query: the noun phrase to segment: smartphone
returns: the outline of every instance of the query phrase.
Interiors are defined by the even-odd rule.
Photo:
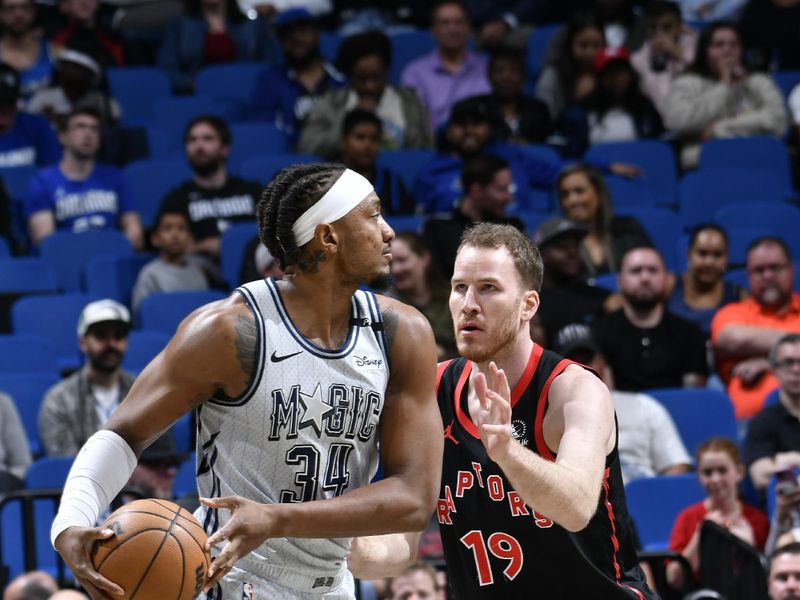
[[[797,476],[794,469],[790,468],[779,471],[774,474],[777,480],[776,491],[781,494],[788,495],[795,492],[800,487]]]

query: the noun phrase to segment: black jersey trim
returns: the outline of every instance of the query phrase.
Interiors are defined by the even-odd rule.
[[[391,366],[388,343],[383,325],[383,319],[377,299],[372,291],[364,291],[371,319],[373,332],[384,355],[385,363],[387,367],[387,372],[391,372]]]
[[[351,317],[349,323],[348,336],[340,348],[332,349],[323,348],[309,341],[295,326],[287,311],[278,287],[272,278],[271,278],[266,280],[267,286],[275,306],[284,325],[289,333],[302,348],[318,358],[329,359],[338,359],[346,357],[355,347],[359,336],[359,328],[356,324],[362,317],[361,308],[355,298],[351,297]]]
[[[234,290],[242,296],[246,304],[253,314],[256,322],[256,345],[257,361],[250,379],[250,383],[243,393],[235,397],[229,397],[219,390],[208,402],[222,406],[237,407],[245,405],[252,397],[259,386],[264,372],[266,352],[266,332],[264,320],[255,298],[250,290],[245,285]]]

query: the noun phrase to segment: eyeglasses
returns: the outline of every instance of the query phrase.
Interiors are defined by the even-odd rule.
[[[756,278],[763,278],[768,272],[772,272],[776,274],[780,273],[790,266],[785,262],[783,263],[777,263],[755,267],[747,268],[747,275]]]
[[[800,358],[794,359],[788,358],[780,360],[775,363],[775,368],[784,369],[788,369],[796,367],[800,367]]]

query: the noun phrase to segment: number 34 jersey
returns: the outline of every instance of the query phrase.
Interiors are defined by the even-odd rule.
[[[584,530],[573,533],[556,524],[522,500],[496,463],[489,459],[476,427],[469,415],[467,400],[471,363],[463,358],[441,365],[437,395],[444,426],[444,450],[442,483],[436,509],[452,592],[460,600],[502,599],[585,600],[654,600],[658,597],[647,588],[637,562],[629,525],[616,446],[606,459],[603,483],[595,515]],[[542,422],[547,406],[547,396],[552,380],[571,363],[554,353],[535,345],[522,378],[512,391],[512,424],[514,437],[528,449],[549,460],[556,460],[542,439]]]
[[[388,353],[378,304],[373,294],[358,290],[352,298],[351,321],[347,340],[336,350],[320,348],[304,338],[290,319],[275,281],[268,279],[249,283],[237,289],[255,315],[254,339],[245,341],[255,347],[254,377],[248,390],[238,398],[215,397],[203,404],[198,412],[198,484],[201,497],[239,495],[261,503],[302,502],[331,498],[368,484],[378,465],[378,430],[389,373]],[[321,581],[342,574],[350,539],[317,539],[277,538],[269,541],[236,563],[241,568],[269,579],[275,578],[275,568],[318,575]],[[197,516],[209,533],[218,529],[230,518],[226,511],[201,508]]]

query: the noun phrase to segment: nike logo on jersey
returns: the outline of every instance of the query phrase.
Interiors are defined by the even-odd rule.
[[[273,352],[270,358],[271,362],[276,363],[281,362],[288,359],[298,355],[302,353],[302,351],[298,351],[298,352],[282,356],[277,356],[276,352]]]

